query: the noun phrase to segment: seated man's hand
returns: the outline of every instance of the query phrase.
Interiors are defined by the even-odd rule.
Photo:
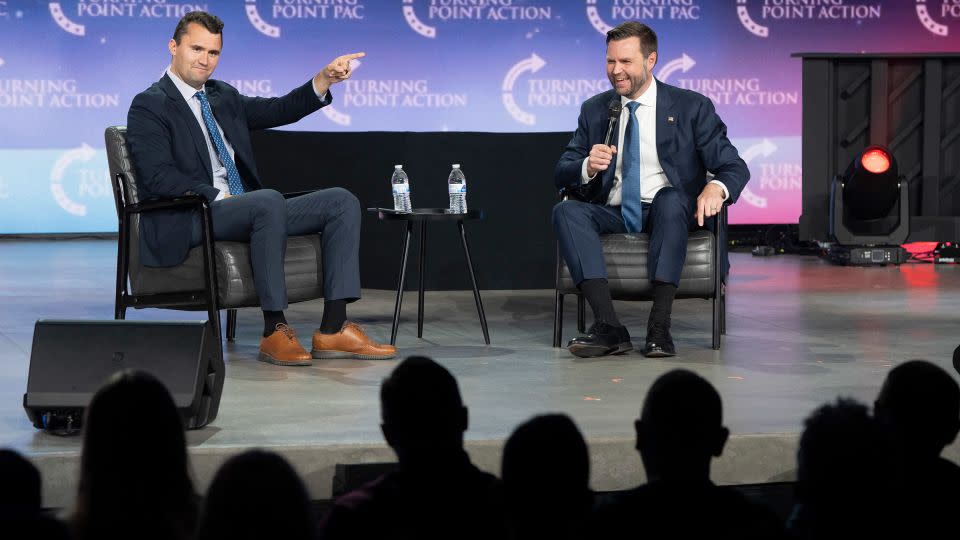
[[[608,145],[597,144],[592,147],[587,159],[587,176],[593,178],[598,172],[607,170],[613,160],[617,150],[614,145]]]
[[[316,85],[320,90],[324,92],[328,89],[330,85],[343,81],[349,78],[352,72],[350,64],[351,61],[365,56],[365,52],[359,52],[344,55],[337,57],[326,66],[316,75],[315,80]]]
[[[718,185],[714,183],[708,183],[700,194],[697,199],[697,221],[699,226],[704,226],[704,217],[709,218],[719,213],[724,202],[724,193],[722,188]]]

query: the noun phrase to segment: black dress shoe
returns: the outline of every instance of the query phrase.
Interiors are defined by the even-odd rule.
[[[676,349],[669,331],[669,325],[655,323],[648,326],[648,330],[645,345],[642,354],[647,357],[670,357],[676,355]]]
[[[567,349],[574,355],[580,357],[595,357],[623,353],[633,349],[629,334],[624,326],[614,326],[604,322],[596,322],[590,328],[587,335],[572,339],[568,344]]]

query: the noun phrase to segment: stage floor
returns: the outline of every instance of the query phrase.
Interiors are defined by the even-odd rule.
[[[820,404],[843,394],[871,404],[889,367],[910,358],[930,359],[956,376],[950,358],[960,339],[960,266],[916,264],[875,268],[835,267],[813,257],[787,256],[760,258],[734,252],[728,302],[728,332],[719,351],[710,349],[710,302],[685,299],[674,304],[673,333],[680,353],[676,358],[652,360],[635,353],[595,360],[575,359],[563,349],[552,349],[553,290],[483,291],[492,344],[485,347],[471,292],[427,291],[424,339],[416,338],[416,292],[407,292],[397,344],[402,355],[428,355],[446,366],[456,375],[471,415],[467,449],[482,468],[498,473],[501,444],[517,424],[537,413],[563,412],[572,416],[591,443],[593,488],[607,491],[636,485],[643,477],[639,459],[632,447],[632,425],[651,381],[667,370],[681,367],[698,372],[716,385],[724,400],[724,419],[734,435],[723,457],[715,462],[714,477],[720,484],[792,479],[797,436],[805,416]],[[195,476],[202,490],[222,459],[251,446],[272,449],[286,455],[305,478],[314,498],[329,498],[334,464],[393,460],[379,432],[378,385],[398,361],[316,361],[312,367],[284,368],[255,361],[262,322],[258,309],[240,311],[237,342],[226,345],[226,380],[218,418],[210,427],[187,433]],[[80,439],[58,437],[35,431],[22,410],[35,319],[110,319],[113,313],[115,240],[17,241],[0,241],[0,443],[28,454],[44,472],[46,505],[67,506],[74,492]],[[363,300],[350,306],[350,318],[361,322],[377,340],[389,340],[394,292],[365,289]],[[322,300],[294,305],[286,315],[306,345],[321,316]],[[637,347],[642,346],[648,303],[616,303]],[[158,310],[129,311],[129,320],[201,319],[197,314]],[[575,300],[567,298],[564,340],[575,334]],[[477,261],[481,286],[483,266],[494,261]],[[960,454],[956,444],[947,453],[956,460]]]

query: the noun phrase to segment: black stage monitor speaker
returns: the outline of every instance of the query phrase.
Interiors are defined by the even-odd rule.
[[[206,321],[138,321],[115,320],[93,321],[67,320],[38,320],[35,326],[24,407],[29,418],[35,427],[55,432],[67,433],[79,430],[84,411],[95,393],[114,373],[126,369],[142,370],[156,376],[169,390],[189,429],[203,427],[217,417],[224,379],[224,364],[215,340],[216,336]]]

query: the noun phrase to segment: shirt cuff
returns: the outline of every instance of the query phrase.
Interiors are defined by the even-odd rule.
[[[218,190],[218,193],[214,200],[215,201],[223,200],[226,196],[225,192],[221,190]]]
[[[721,188],[723,192],[723,200],[726,201],[729,197],[729,193],[725,185],[721,182],[717,180],[712,180],[708,183],[719,185]]]
[[[592,177],[587,175],[587,164],[588,158],[584,158],[582,162],[581,173],[581,183],[587,183],[596,177],[596,173]]]
[[[316,86],[316,79],[312,79],[311,84],[315,94],[321,102],[325,104],[330,102],[330,94],[328,90],[322,94],[319,92]]]

